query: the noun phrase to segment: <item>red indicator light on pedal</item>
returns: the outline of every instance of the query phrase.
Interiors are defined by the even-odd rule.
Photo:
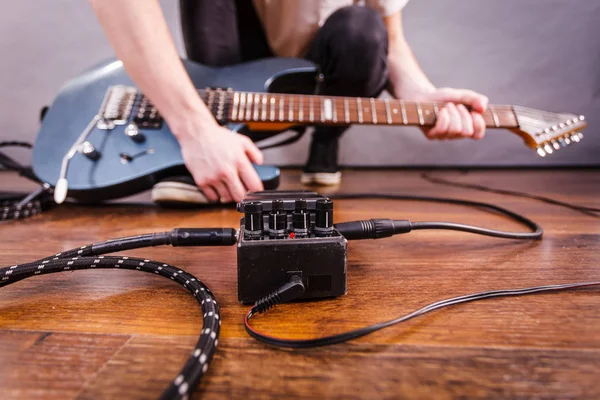
[[[294,232],[290,232],[289,237],[291,239],[295,238],[295,234]]]

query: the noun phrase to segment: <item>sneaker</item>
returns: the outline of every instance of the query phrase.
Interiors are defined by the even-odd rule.
[[[182,175],[166,178],[154,185],[152,189],[151,196],[153,202],[159,205],[167,207],[193,207],[201,205],[205,205],[211,203],[204,195],[201,191],[195,184],[191,176]]]
[[[331,128],[316,128],[312,137],[308,160],[301,176],[301,183],[305,185],[332,186],[339,185],[341,181],[341,172],[337,163],[338,157],[338,146],[339,138],[343,131],[339,132],[339,128],[332,128],[336,131],[331,132]]]

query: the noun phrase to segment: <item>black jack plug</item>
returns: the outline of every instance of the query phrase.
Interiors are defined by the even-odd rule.
[[[262,313],[272,308],[277,305],[295,300],[304,294],[305,288],[301,278],[297,275],[292,275],[287,283],[282,286],[276,291],[257,301],[252,309],[252,314]]]
[[[365,220],[339,223],[334,225],[337,231],[348,240],[375,239],[390,237],[396,234],[409,233],[412,229],[410,221],[406,220],[376,219],[372,219],[370,220]]]

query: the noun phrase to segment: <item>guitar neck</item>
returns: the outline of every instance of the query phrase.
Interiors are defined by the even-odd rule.
[[[259,123],[281,123],[297,125],[350,125],[355,124],[396,126],[400,125],[431,126],[435,124],[439,111],[443,107],[443,103],[409,102],[404,100],[304,95],[242,92],[224,92],[211,95],[210,91],[204,98],[208,106],[230,122]],[[490,105],[483,115],[486,126],[492,128],[517,128],[519,124],[512,106],[498,105]]]

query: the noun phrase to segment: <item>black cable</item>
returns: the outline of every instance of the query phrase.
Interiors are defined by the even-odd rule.
[[[33,146],[30,142],[18,141],[3,141],[1,142],[0,143],[0,148],[5,147],[17,147],[32,148]]]
[[[130,257],[105,256],[105,254],[120,250],[162,245],[184,246],[231,245],[236,243],[236,233],[235,229],[217,228],[211,229],[207,228],[189,229],[180,228],[172,231],[126,237],[93,244],[59,253],[53,256],[28,263],[16,265],[0,269],[0,288],[33,276],[74,270],[97,269],[125,269],[151,273],[168,278],[180,284],[192,294],[201,305],[204,317],[201,334],[191,355],[179,374],[163,393],[160,399],[187,399],[195,389],[206,372],[216,350],[221,324],[218,304],[207,286],[192,275],[171,265],[150,260]]]
[[[15,220],[22,219],[39,214],[55,204],[51,193],[52,189],[46,184],[42,184],[39,188],[28,194],[20,193],[0,192],[0,221]],[[0,166],[10,171],[15,171],[20,175],[36,183],[42,183],[35,175],[30,167],[25,166],[2,152],[0,152]],[[5,147],[19,147],[32,148],[31,143],[16,141],[0,142],[0,148]]]
[[[492,204],[483,202],[450,198],[428,196],[373,193],[342,193],[328,196],[332,199],[378,199],[424,201],[470,206],[494,212],[508,217],[530,228],[533,232],[512,232],[502,231],[468,225],[449,222],[423,222],[391,221],[392,226],[383,226],[383,222],[391,220],[354,221],[354,226],[350,227],[348,223],[335,224],[337,230],[348,239],[358,239],[388,237],[393,234],[410,232],[410,230],[427,229],[442,229],[455,230],[508,239],[540,239],[543,234],[542,228],[534,221],[522,215],[502,207]],[[403,226],[408,223],[408,227]],[[354,233],[354,237],[349,235]]]
[[[417,230],[434,229],[459,231],[493,237],[509,239],[540,239],[543,233],[542,228],[538,225],[534,223],[537,227],[532,227],[533,232],[509,232],[496,230],[464,224],[448,222],[411,222],[411,226],[412,230]]]
[[[51,189],[45,185],[28,194],[18,193],[0,193],[0,221],[15,220],[22,219],[36,215],[46,210],[55,204],[51,194]]]
[[[421,173],[421,178],[432,183],[455,187],[465,188],[511,196],[531,199],[554,205],[556,205],[570,209],[593,217],[600,218],[600,216],[596,213],[600,213],[600,208],[588,207],[564,202],[544,196],[531,194],[529,193],[495,188],[478,184],[466,183],[458,182],[435,176],[433,176],[429,173]]]
[[[249,322],[251,318],[260,312],[258,306],[252,307],[246,315],[244,322],[246,330],[248,334],[259,341],[272,346],[291,348],[307,348],[330,345],[341,343],[361,337],[385,328],[408,320],[438,309],[462,303],[491,298],[507,296],[519,296],[552,291],[555,292],[594,286],[600,286],[600,281],[582,282],[566,284],[539,286],[519,289],[497,290],[483,292],[450,298],[430,304],[413,312],[389,321],[383,322],[366,327],[339,334],[317,338],[309,339],[286,339],[273,337],[257,331],[251,327]]]

